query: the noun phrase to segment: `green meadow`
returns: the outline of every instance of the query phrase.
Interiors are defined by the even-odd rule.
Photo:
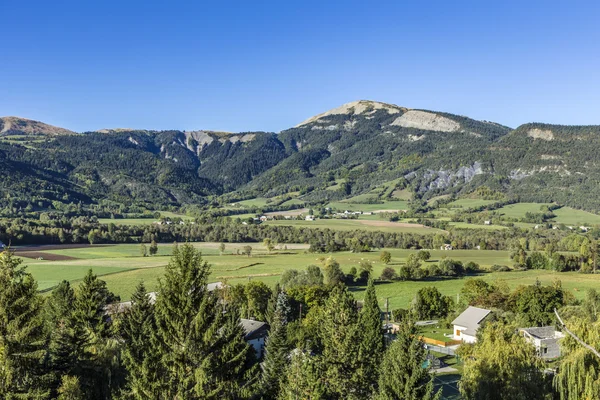
[[[28,269],[38,281],[40,290],[47,291],[63,280],[71,281],[76,285],[90,268],[107,282],[109,288],[124,300],[129,299],[137,283],[143,280],[150,292],[158,289],[158,280],[163,274],[173,248],[173,244],[159,244],[158,256],[141,257],[139,245],[125,244],[54,250],[37,250],[49,256],[71,258],[57,261],[41,260],[23,257]],[[378,277],[386,266],[378,260],[380,252],[357,253],[343,252],[331,254],[316,254],[307,252],[308,245],[287,245],[287,249],[279,247],[270,253],[259,243],[246,244],[242,243],[226,244],[225,254],[220,255],[218,243],[194,243],[195,248],[201,249],[204,259],[212,265],[211,282],[223,281],[229,284],[244,283],[250,280],[261,280],[273,287],[278,282],[282,273],[287,269],[302,269],[311,264],[322,266],[325,258],[331,256],[338,261],[345,272],[365,261],[370,261],[374,268],[374,276]],[[577,298],[582,298],[588,288],[598,288],[600,282],[598,276],[572,272],[568,273],[535,270],[530,271],[483,273],[478,276],[490,283],[500,279],[512,288],[525,284],[533,284],[538,280],[544,284],[550,284],[557,279],[561,280],[563,286]],[[381,306],[387,298],[391,308],[407,307],[417,291],[425,286],[436,286],[442,293],[456,298],[467,278],[421,281],[398,281],[377,284],[377,291]],[[495,264],[511,264],[508,251],[462,250],[446,251],[432,250],[430,263],[438,262],[442,257],[447,256],[464,262],[473,260],[485,268]],[[388,266],[397,269],[414,250],[387,249],[392,253],[392,261]],[[352,287],[351,291],[360,300],[363,295],[364,287]],[[253,249],[251,258],[241,254],[245,245],[250,245]]]

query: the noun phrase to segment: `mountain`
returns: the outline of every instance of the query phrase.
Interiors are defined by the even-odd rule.
[[[276,197],[287,198],[300,196],[304,202],[315,204],[369,193],[380,199],[398,189],[404,189],[424,200],[443,194],[467,194],[484,185],[509,197],[517,197],[525,201],[553,201],[591,210],[600,210],[600,126],[563,126],[533,123],[513,129],[500,124],[437,111],[413,109],[374,101],[361,100],[346,104],[310,118],[278,134],[266,132],[162,131],[123,129],[108,129],[80,134],[34,121],[8,117],[0,119],[4,138],[0,137],[0,167],[11,172],[0,178],[0,187],[10,195],[12,207],[17,198],[22,204],[60,202],[73,202],[134,205],[149,209],[166,205],[205,204],[216,196],[228,194],[227,198]],[[27,136],[21,140],[15,140],[17,135]],[[7,199],[0,206],[9,206]]]
[[[40,122],[23,118],[10,116],[12,117],[0,117],[0,136],[21,135],[41,135],[50,136],[71,135],[75,134],[75,132],[62,128],[57,127]]]

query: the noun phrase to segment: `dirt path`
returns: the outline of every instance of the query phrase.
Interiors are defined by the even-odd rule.
[[[82,244],[54,244],[50,245],[33,245],[17,246],[10,248],[16,253],[29,252],[38,251],[61,250],[73,249],[93,247],[98,247],[115,246],[112,244],[102,244],[98,245]]]
[[[24,257],[34,259],[41,259],[49,261],[61,261],[74,260],[78,260],[79,258],[63,255],[49,253],[36,251],[27,251],[23,252],[14,253],[20,257]]]

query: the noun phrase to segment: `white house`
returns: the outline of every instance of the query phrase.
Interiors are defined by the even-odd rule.
[[[491,220],[485,220],[484,223],[484,225],[491,225]]]
[[[305,218],[306,221],[314,221],[315,219],[314,215],[307,215]]]
[[[555,330],[554,326],[546,326],[544,327],[539,327],[523,328],[519,329],[519,333],[530,343],[534,345],[539,356],[543,359],[552,359],[560,357],[561,353],[558,341],[565,336],[563,333]]]
[[[241,319],[241,324],[244,330],[245,335],[244,338],[247,343],[253,347],[256,355],[259,360],[262,356],[264,351],[266,337],[268,336],[268,325],[264,322],[247,319]]]
[[[453,250],[453,249],[452,245],[448,244],[442,244],[444,245],[440,246],[440,250]]]
[[[476,343],[476,333],[484,319],[492,312],[492,311],[476,307],[470,306],[452,322],[454,335],[452,339],[462,341],[466,343]]]

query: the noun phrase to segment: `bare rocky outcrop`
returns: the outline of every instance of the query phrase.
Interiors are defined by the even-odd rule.
[[[462,166],[455,171],[447,170],[428,170],[423,173],[423,182],[419,188],[419,192],[425,192],[436,189],[445,189],[449,187],[471,182],[476,175],[486,174],[481,163],[477,161],[468,166]],[[404,178],[410,181],[415,178],[421,173],[413,172],[405,175]]]
[[[374,113],[379,110],[383,110],[390,114],[397,114],[408,109],[391,104],[366,100],[360,100],[358,101],[350,102],[321,114],[312,117],[295,126],[296,127],[300,127],[320,120],[331,115],[349,114],[360,115],[369,115]]]
[[[394,120],[390,125],[404,127],[443,132],[455,132],[460,130],[460,124],[450,119],[430,112],[415,110],[410,110]]]
[[[528,131],[527,135],[532,138],[536,139],[540,139],[548,141],[550,141],[554,139],[554,135],[552,131],[550,130],[545,130],[537,128],[533,128]]]

